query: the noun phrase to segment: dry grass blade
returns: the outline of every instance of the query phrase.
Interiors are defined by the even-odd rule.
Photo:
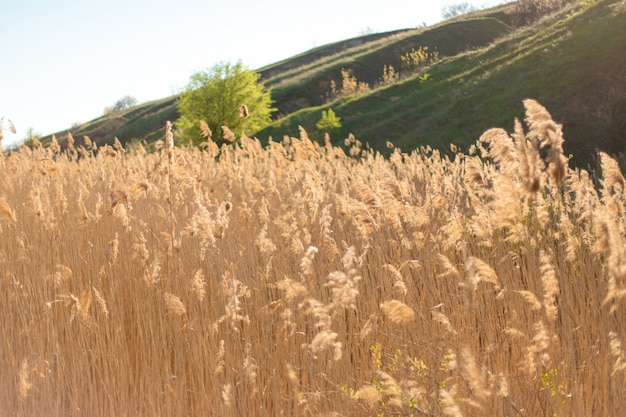
[[[559,128],[537,103],[527,102],[529,135],[518,121],[510,137],[502,128],[486,131],[489,152],[478,142],[467,156],[453,146],[453,159],[428,146],[407,154],[396,147],[387,158],[350,136],[346,142],[349,149],[311,140],[306,134],[263,145],[244,136],[236,146],[208,141],[204,151],[193,147],[175,148],[170,124],[163,142],[153,148],[110,146],[65,152],[38,143],[0,156],[0,261],[0,343],[7,347],[0,356],[0,415],[112,415],[180,416],[229,415],[350,416],[373,415],[621,415],[626,406],[626,328],[626,214],[623,177],[616,160],[601,153],[602,180],[586,170],[571,171],[559,156]]]
[[[96,302],[102,314],[103,314],[108,317],[109,311],[106,302],[102,294],[94,287],[92,287],[93,294],[96,300]]]
[[[557,302],[556,298],[559,293],[559,283],[556,277],[556,272],[550,256],[543,251],[540,252],[540,270],[544,293],[543,296],[544,303],[543,304],[548,320],[552,321],[556,320],[558,312]]]
[[[212,132],[208,125],[204,120],[200,120],[200,126],[202,135],[208,140],[211,140],[212,134]]]
[[[318,248],[314,247],[315,246],[310,246],[306,251],[300,262],[300,270],[303,276],[307,277],[308,276],[312,276],[314,272],[314,262],[315,255],[319,252]]]
[[[522,126],[518,119],[515,119],[514,126],[514,132],[511,136],[516,141],[520,162],[520,173],[524,183],[525,189],[531,194],[538,192],[542,185],[542,180],[540,164],[541,161],[539,153],[533,146],[528,146],[528,142]]]
[[[609,194],[616,193],[623,193],[626,189],[626,182],[617,161],[604,152],[599,152],[600,161],[602,172],[602,181],[603,187]]]
[[[202,302],[206,295],[206,284],[204,274],[202,270],[198,269],[194,274],[191,283],[192,290],[195,295],[198,302]]]
[[[485,186],[485,180],[483,176],[483,166],[481,161],[477,158],[465,158],[465,166],[466,180],[470,185],[475,186]]]
[[[456,387],[452,387],[451,391],[443,388],[439,389],[439,401],[440,401],[443,413],[446,415],[454,417],[462,417],[463,415],[459,406],[455,400]]]
[[[490,394],[490,392],[487,386],[485,375],[480,368],[473,355],[470,348],[465,347],[461,349],[459,357],[459,362],[461,369],[461,371],[472,390],[472,394],[476,396],[481,402],[484,402]]]
[[[531,310],[539,310],[543,307],[541,303],[537,297],[533,292],[525,290],[517,290],[519,291],[514,291],[518,293],[519,293],[530,306]]]
[[[489,144],[489,154],[502,170],[512,176],[518,165],[518,157],[514,143],[505,130],[500,128],[492,128],[483,133],[478,142],[484,142]]]
[[[458,332],[454,329],[449,319],[446,315],[441,312],[434,310],[431,311],[432,319],[437,322],[438,322],[443,325],[446,330],[447,331],[451,334],[454,335]]]
[[[337,271],[331,272],[328,276],[328,281],[325,286],[330,287],[334,306],[340,306],[344,308],[357,309],[356,303],[359,292],[357,286],[358,282],[363,278],[358,274],[355,268],[356,256],[354,247],[350,247],[342,259],[344,271]]]
[[[458,270],[452,263],[448,257],[442,254],[437,254],[437,257],[441,266],[444,271],[439,275],[440,277],[451,276],[458,278],[462,275],[460,273]]]
[[[379,389],[371,385],[365,385],[358,389],[354,396],[357,400],[361,400],[365,402],[368,406],[373,407],[377,403],[382,400],[382,396]]]
[[[12,210],[5,198],[1,197],[0,198],[0,217],[14,224],[17,220],[14,210]]]
[[[556,183],[561,183],[565,175],[567,167],[567,159],[563,154],[563,145],[562,126],[554,122],[549,112],[535,100],[527,99],[523,101],[526,111],[526,121],[530,128],[528,136],[538,151],[540,156]]]
[[[233,132],[226,126],[221,126],[223,133],[223,139],[228,142],[231,143],[235,141],[236,139],[234,132]]]
[[[8,119],[9,127],[9,131],[14,134],[17,134],[16,128],[11,119]]]
[[[26,399],[32,387],[32,383],[30,377],[30,371],[28,361],[27,359],[23,359],[20,365],[19,374],[19,378],[18,389],[19,395],[22,400]]]
[[[619,372],[623,372],[626,368],[626,354],[623,349],[622,344],[616,332],[610,332],[609,334],[610,350],[611,354],[614,358],[614,364],[612,370],[612,374],[615,374]]]
[[[415,311],[411,308],[405,304],[400,301],[396,300],[392,300],[384,302],[379,306],[383,312],[393,323],[398,324],[406,324],[410,322],[415,319]]]
[[[468,258],[467,267],[467,271],[468,275],[473,277],[471,281],[479,282],[480,281],[487,282],[494,285],[495,289],[499,291],[501,287],[500,281],[495,271],[485,262],[478,258],[472,256]]]
[[[167,312],[175,315],[179,316],[186,315],[187,311],[184,304],[179,297],[175,295],[170,293],[164,292],[163,294],[163,298]]]
[[[81,318],[86,321],[89,316],[89,310],[91,305],[92,293],[91,287],[87,287],[83,292],[80,299],[80,306]]]

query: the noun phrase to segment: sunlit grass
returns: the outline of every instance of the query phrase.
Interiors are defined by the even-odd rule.
[[[242,137],[237,144],[218,149],[212,142],[200,149],[173,147],[169,130],[153,154],[140,147],[71,147],[62,153],[58,146],[25,148],[0,158],[0,288],[0,415],[93,416],[280,416],[581,415],[616,415],[626,404],[624,373],[626,366],[624,314],[625,181],[614,160],[601,153],[602,175],[593,186],[594,173],[566,168],[559,127],[540,104],[526,100],[526,133],[520,123],[512,133],[492,128],[465,154],[453,147],[451,159],[428,147],[408,154],[396,149],[385,159],[350,137],[342,147],[317,144],[302,134],[262,148],[257,141]]]

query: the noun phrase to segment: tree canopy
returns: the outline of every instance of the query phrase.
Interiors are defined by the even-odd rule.
[[[116,101],[114,105],[112,106],[105,107],[103,114],[105,115],[109,115],[113,113],[128,109],[136,105],[138,101],[134,96],[126,95]]]
[[[252,135],[271,121],[272,101],[270,94],[259,80],[261,75],[246,68],[242,63],[233,64],[229,63],[219,63],[206,70],[195,73],[191,76],[188,84],[179,99],[178,110],[180,117],[176,124],[178,138],[180,143],[191,143],[196,145],[205,140],[209,128],[213,139],[219,142],[227,135],[232,139],[232,135],[239,136],[243,133]],[[205,121],[207,126],[201,127],[200,121]],[[229,127],[226,131],[223,126]]]
[[[136,98],[132,96],[127,95],[121,98],[122,99],[117,100],[113,107],[113,111],[119,111],[130,108],[136,105],[137,104],[137,100]]]

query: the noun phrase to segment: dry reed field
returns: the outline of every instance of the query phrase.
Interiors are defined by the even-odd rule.
[[[206,144],[203,149],[174,147],[171,126],[154,153],[139,147],[71,147],[24,148],[0,159],[0,416],[616,416],[626,412],[626,229],[625,180],[615,159],[600,153],[601,174],[569,169],[562,148],[561,128],[538,102],[525,100],[526,118],[510,133],[498,128],[488,130],[472,148],[448,158],[429,148],[406,154],[397,149],[386,159],[349,137],[344,148],[317,144],[303,134],[261,147],[258,141],[244,137],[235,145]]]

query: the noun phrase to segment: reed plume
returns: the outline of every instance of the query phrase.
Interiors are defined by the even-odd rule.
[[[527,136],[537,151],[544,165],[556,183],[561,183],[565,176],[567,165],[567,159],[563,153],[563,145],[562,126],[554,122],[549,112],[535,100],[531,99],[527,99],[523,101],[526,111],[526,121],[530,129]]]
[[[528,100],[526,120],[515,122],[512,133],[492,128],[465,154],[452,146],[453,157],[426,146],[408,153],[395,146],[387,158],[349,135],[346,148],[314,142],[302,128],[300,136],[266,144],[244,136],[233,146],[177,147],[170,128],[156,147],[77,145],[80,156],[38,144],[0,156],[0,234],[0,330],[5,348],[0,356],[0,414],[15,415],[147,415],[321,415],[619,415],[626,406],[624,330],[626,285],[624,177],[614,157],[600,153],[600,172],[569,168],[561,152],[561,129],[540,104]]]

